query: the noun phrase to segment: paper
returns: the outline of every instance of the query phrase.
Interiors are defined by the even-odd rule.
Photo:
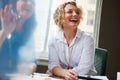
[[[93,78],[101,79],[102,80],[110,80],[105,76],[90,76]]]

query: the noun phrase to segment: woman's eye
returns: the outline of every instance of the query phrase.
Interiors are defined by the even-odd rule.
[[[72,13],[72,11],[67,11],[67,13]]]
[[[80,14],[80,12],[78,11],[76,11],[76,14]]]

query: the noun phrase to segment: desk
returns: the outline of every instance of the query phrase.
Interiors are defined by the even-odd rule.
[[[47,74],[40,73],[33,75],[29,75],[15,74],[8,74],[8,75],[10,79],[11,80],[64,80],[64,79],[52,77],[48,77],[50,76]]]
[[[50,75],[41,73],[36,73],[33,75],[27,75],[13,74],[8,76],[10,76],[10,80],[64,80],[64,79],[56,77],[50,77]],[[90,77],[95,78],[103,80],[110,80],[105,76],[92,76]],[[78,79],[81,80],[83,79]]]
[[[92,76],[90,77],[95,78],[103,80],[110,80],[106,77],[108,76]]]

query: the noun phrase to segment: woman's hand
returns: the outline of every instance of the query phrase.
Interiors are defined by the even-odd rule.
[[[35,63],[22,63],[17,66],[18,69],[18,73],[25,74],[31,74],[36,71],[36,67],[37,68]]]
[[[78,76],[77,78],[78,75],[77,72],[73,71],[75,70],[70,69],[68,70],[66,70],[64,74],[64,76],[65,80],[78,80]]]
[[[16,27],[17,22],[16,21],[16,15],[13,11],[12,9],[12,5],[6,5],[4,9],[1,9],[1,19],[2,27],[2,31],[6,37],[14,31]]]

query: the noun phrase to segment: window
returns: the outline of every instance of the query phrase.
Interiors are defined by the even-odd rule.
[[[38,59],[42,58],[40,59],[46,59],[48,58],[47,47],[49,38],[53,36],[57,33],[58,27],[54,24],[53,17],[53,13],[57,7],[57,6],[66,1],[70,1],[68,0],[44,0],[38,1],[40,0],[35,0],[36,4],[35,11],[36,11],[37,27],[35,32],[35,36],[36,50],[36,58]],[[83,20],[79,26],[80,29],[85,31],[89,33],[93,36],[95,37],[95,43],[97,44],[98,41],[99,27],[101,11],[102,0],[75,0],[77,2],[78,6],[82,6],[84,14],[83,19]],[[96,11],[98,13],[99,11],[99,14],[96,15]],[[92,5],[91,3],[92,1]]]
[[[87,25],[91,26],[91,28],[94,24],[95,11],[88,11],[88,15],[86,16],[89,16],[87,20]]]
[[[88,0],[90,4],[95,4],[96,2],[96,0]]]

